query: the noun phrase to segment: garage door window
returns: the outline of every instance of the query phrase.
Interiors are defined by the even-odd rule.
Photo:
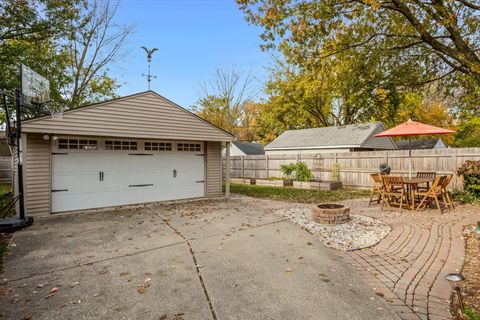
[[[146,142],[145,141],[144,146],[145,151],[172,151],[172,143],[162,142]]]
[[[106,140],[105,143],[105,150],[137,150],[137,143],[136,141],[116,140]]]
[[[177,146],[177,151],[185,151],[196,152],[200,152],[201,150],[201,146],[200,144],[192,143],[178,143]]]
[[[96,150],[98,149],[98,145],[97,140],[77,139],[59,139],[58,146],[59,149],[79,150]]]

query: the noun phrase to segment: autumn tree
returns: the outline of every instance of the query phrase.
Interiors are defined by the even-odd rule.
[[[24,63],[50,80],[51,97],[61,108],[68,107],[73,108],[83,104],[115,96],[115,90],[119,84],[109,75],[109,68],[122,57],[126,37],[131,33],[133,27],[117,25],[114,21],[118,2],[107,0],[35,0],[23,1],[5,0],[0,3],[0,63],[0,89],[11,90],[19,87],[19,64]]]
[[[252,107],[254,96],[251,86],[253,79],[250,73],[239,71],[234,67],[231,68],[220,68],[216,70],[213,76],[210,80],[202,82],[200,86],[200,98],[197,100],[192,108],[199,116],[232,134],[239,135],[239,127],[244,129],[254,122],[252,118],[257,111]]]
[[[118,7],[118,1],[102,0],[94,0],[81,3],[81,8],[75,16],[68,20],[67,44],[63,48],[69,57],[68,72],[72,83],[64,88],[64,93],[68,100],[68,104],[75,107],[83,103],[99,101],[106,96],[113,96],[118,84],[108,73],[108,67],[123,57],[125,53],[124,47],[126,39],[133,32],[133,25],[117,25],[114,20]]]
[[[435,0],[429,2],[412,0],[387,0],[383,1],[371,0],[355,0],[351,1],[329,0],[316,1],[302,0],[296,1],[236,0],[240,7],[245,13],[248,21],[263,28],[264,48],[278,48],[293,61],[300,63],[313,57],[319,60],[353,48],[376,46],[386,50],[391,50],[417,56],[430,55],[435,58],[434,64],[441,64],[445,68],[443,74],[458,72],[471,76],[480,82],[480,60],[477,53],[480,42],[479,32],[480,20],[479,16],[480,6],[476,1],[464,0],[455,0],[451,1]]]

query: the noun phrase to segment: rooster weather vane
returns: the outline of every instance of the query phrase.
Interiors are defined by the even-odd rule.
[[[151,64],[152,56],[155,51],[158,51],[158,48],[148,49],[146,47],[142,46],[141,48],[145,51],[147,55],[148,69],[148,74],[143,74],[142,72],[142,76],[146,78],[148,83],[148,89],[150,92],[150,87],[151,81],[152,79],[156,79],[157,77],[153,75],[151,75]]]

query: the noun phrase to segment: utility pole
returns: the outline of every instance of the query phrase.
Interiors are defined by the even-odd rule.
[[[150,90],[151,79],[156,79],[157,77],[153,75],[151,75],[151,61],[153,53],[159,49],[155,48],[151,49],[150,50],[143,46],[141,48],[145,51],[147,55],[148,69],[148,74],[143,74],[141,75],[147,79],[148,87],[149,92]]]

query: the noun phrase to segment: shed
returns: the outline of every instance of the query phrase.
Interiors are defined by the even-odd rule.
[[[221,157],[222,143],[230,144],[235,137],[158,94],[152,90],[67,111],[59,118],[43,117],[22,121],[22,153],[24,173],[25,206],[27,214],[34,215],[171,200],[221,196],[222,192],[222,178]]]
[[[287,130],[265,147],[265,151],[267,155],[276,154],[302,154],[321,153],[338,152],[361,151],[390,150],[398,149],[395,143],[390,137],[382,138],[374,137],[374,135],[386,130],[385,126],[380,122],[326,127],[294,130]]]

